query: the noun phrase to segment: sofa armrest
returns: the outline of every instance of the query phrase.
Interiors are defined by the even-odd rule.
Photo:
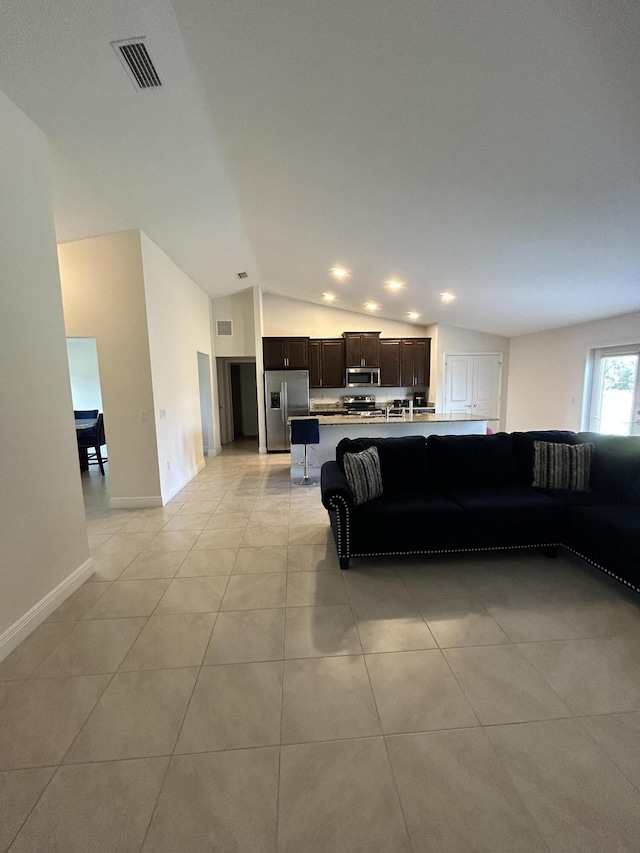
[[[321,492],[322,502],[326,509],[330,511],[336,511],[340,500],[336,501],[336,498],[341,499],[349,509],[355,508],[355,502],[353,494],[349,486],[344,473],[336,461],[327,461],[322,465],[321,472]]]

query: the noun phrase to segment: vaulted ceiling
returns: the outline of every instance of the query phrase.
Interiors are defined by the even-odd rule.
[[[259,282],[266,291],[320,303],[324,291],[337,295],[336,306],[363,312],[366,300],[380,304],[377,315],[401,320],[414,310],[422,323],[443,322],[510,336],[640,309],[640,4],[635,0],[214,0],[55,0],[4,0],[0,8],[0,88],[45,132],[51,148],[56,226],[60,242],[127,228],[141,228],[208,293],[220,296]],[[136,91],[111,45],[112,40],[143,36],[163,84],[158,90]],[[335,264],[346,267],[351,275],[340,283],[328,272]],[[394,293],[384,286],[390,278],[405,285]],[[442,291],[452,292],[457,299],[444,305]]]

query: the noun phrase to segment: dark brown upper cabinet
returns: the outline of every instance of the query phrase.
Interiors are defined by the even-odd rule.
[[[379,362],[380,356],[380,332],[344,332],[343,337],[345,341],[345,347],[346,367],[369,367],[376,368],[380,366]]]
[[[345,386],[345,339],[339,339],[332,339],[310,340],[309,344],[310,362],[310,388],[341,388]]]
[[[268,337],[263,339],[264,370],[279,369],[309,369],[309,337]]]
[[[380,339],[380,386],[398,387],[402,385],[401,378],[401,359],[402,341],[398,339]]]

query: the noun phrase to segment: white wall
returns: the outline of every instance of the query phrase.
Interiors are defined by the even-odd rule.
[[[67,350],[73,405],[74,410],[103,410],[100,384],[99,367],[96,342],[94,338],[67,338]]]
[[[266,293],[263,296],[263,335],[268,337],[273,336],[288,336],[303,335],[318,338],[340,337],[344,331],[381,331],[384,338],[413,337],[426,337],[425,326],[409,323],[405,323],[343,310],[339,308],[324,306]]]
[[[248,357],[256,355],[254,308],[254,288],[250,288],[232,295],[213,299],[211,307],[213,320],[215,351],[216,357]],[[230,320],[232,324],[232,336],[217,336],[216,331],[216,324],[217,320]]]
[[[158,459],[163,502],[167,503],[204,465],[198,362],[198,352],[211,354],[209,297],[155,244],[142,232],[141,239],[150,359],[154,401]]]
[[[585,388],[585,371],[589,350],[593,348],[640,342],[640,312],[629,314],[529,335],[511,338],[507,398],[507,429],[511,431],[537,429],[561,429],[580,430],[582,426],[583,401]]]
[[[97,343],[104,411],[106,437],[109,449],[109,466],[112,507],[161,506],[161,495],[147,323],[140,231],[128,231],[62,244],[58,247],[66,332],[69,337],[94,337]],[[141,412],[146,412],[147,421],[141,420]]]
[[[432,342],[432,365],[431,369],[432,381],[435,385],[435,399],[436,411],[442,411],[444,403],[444,363],[445,355],[449,353],[503,353],[503,378],[502,399],[500,417],[501,425],[505,423],[506,417],[507,395],[505,391],[509,367],[510,349],[510,341],[507,337],[498,336],[463,328],[438,323],[437,343],[435,350]]]
[[[0,396],[2,411],[0,418],[0,527],[0,659],[4,656],[80,583],[92,567],[87,539],[73,415],[48,173],[48,157],[43,134],[0,92],[0,280],[2,287],[0,317]],[[51,596],[57,588],[62,596],[55,601]]]

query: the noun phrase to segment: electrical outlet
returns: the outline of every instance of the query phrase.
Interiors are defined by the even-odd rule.
[[[140,421],[142,422],[146,422],[147,420],[147,411],[145,410],[141,410],[140,413]]]
[[[166,410],[164,409],[160,409],[159,412],[159,418],[161,419],[166,418]]]

